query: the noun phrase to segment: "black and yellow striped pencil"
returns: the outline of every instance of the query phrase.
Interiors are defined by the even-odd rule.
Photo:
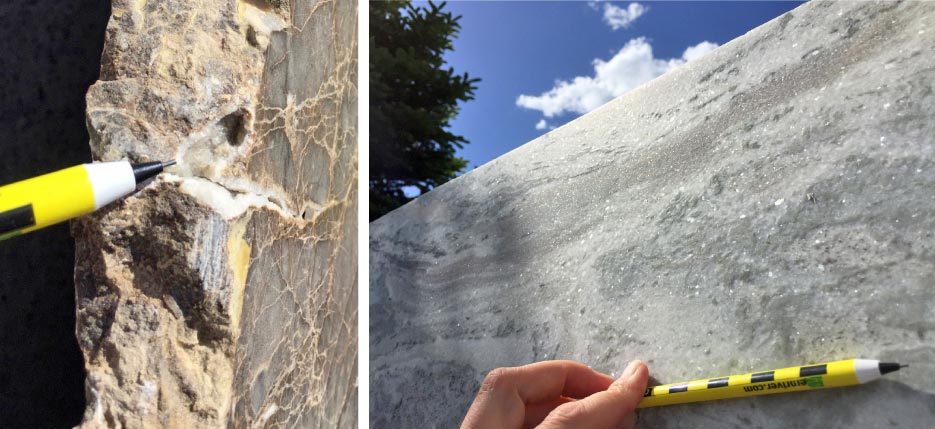
[[[877,360],[861,359],[845,360],[738,375],[696,380],[688,382],[661,385],[647,388],[638,408],[644,408],[693,402],[819,389],[863,384],[877,379],[885,374],[896,371],[905,366],[897,363],[884,363]]]
[[[177,162],[172,160],[165,162],[151,162],[139,164],[132,164],[127,161],[104,162],[84,164],[35,177],[0,187],[0,241],[25,233],[33,231],[90,213],[134,192],[138,184],[155,176]]]

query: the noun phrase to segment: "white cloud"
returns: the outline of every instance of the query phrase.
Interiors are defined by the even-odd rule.
[[[548,124],[545,119],[541,119],[536,123],[535,128],[535,129],[539,130],[543,130],[547,128],[548,126]]]
[[[629,4],[626,10],[610,3],[603,3],[603,21],[614,30],[628,27],[638,18],[650,9],[639,3],[634,2]]]
[[[717,44],[705,41],[686,49],[681,58],[665,59],[655,58],[650,44],[643,37],[631,40],[607,61],[597,59],[593,60],[594,76],[578,76],[569,81],[558,80],[553,88],[537,96],[521,94],[516,101],[517,106],[540,111],[548,119],[567,112],[582,114],[589,112],[610,100],[626,92],[716,48]]]
[[[693,46],[686,48],[684,52],[682,57],[686,62],[691,61],[697,58],[702,56],[718,47],[718,45],[711,42],[705,41]]]

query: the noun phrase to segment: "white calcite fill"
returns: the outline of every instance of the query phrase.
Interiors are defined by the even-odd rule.
[[[645,359],[656,383],[674,382],[857,357],[903,362],[911,366],[865,386],[652,409],[638,412],[641,427],[928,427],[935,418],[935,147],[933,72],[935,68],[935,7],[928,3],[811,2],[433,191],[370,225],[370,411],[372,427],[457,427],[487,371],[547,359],[574,359],[615,375],[633,358]]]
[[[229,188],[201,177],[190,177],[182,179],[178,179],[180,191],[194,197],[203,205],[209,207],[226,220],[231,220],[242,216],[248,209],[265,207],[279,212],[286,216],[292,216],[281,207],[272,201],[275,197],[270,198],[270,194],[233,191]],[[253,184],[252,190],[262,192],[257,185]]]

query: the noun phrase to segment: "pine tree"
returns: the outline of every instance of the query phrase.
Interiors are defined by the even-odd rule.
[[[457,76],[451,67],[445,68],[444,53],[453,49],[453,39],[459,34],[459,18],[444,10],[445,3],[415,7],[408,1],[370,2],[370,208],[371,221],[406,203],[411,199],[404,194],[403,188],[416,189],[422,194],[452,179],[467,166],[467,160],[455,156],[455,150],[469,142],[463,137],[446,130],[458,112],[458,102],[472,100],[478,79],[469,77],[467,72]]]

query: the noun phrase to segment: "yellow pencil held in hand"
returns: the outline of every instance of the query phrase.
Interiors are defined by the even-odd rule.
[[[79,165],[0,187],[0,241],[90,213],[135,191],[137,184],[162,172],[164,168],[175,164],[175,161],[146,163],[133,165],[125,161],[85,164]]]
[[[644,408],[693,402],[779,393],[847,386],[865,383],[879,378],[884,374],[896,371],[905,366],[895,363],[882,363],[878,360],[858,359],[851,359],[818,364],[785,368],[769,371],[698,380],[687,382],[648,387],[638,408]]]

